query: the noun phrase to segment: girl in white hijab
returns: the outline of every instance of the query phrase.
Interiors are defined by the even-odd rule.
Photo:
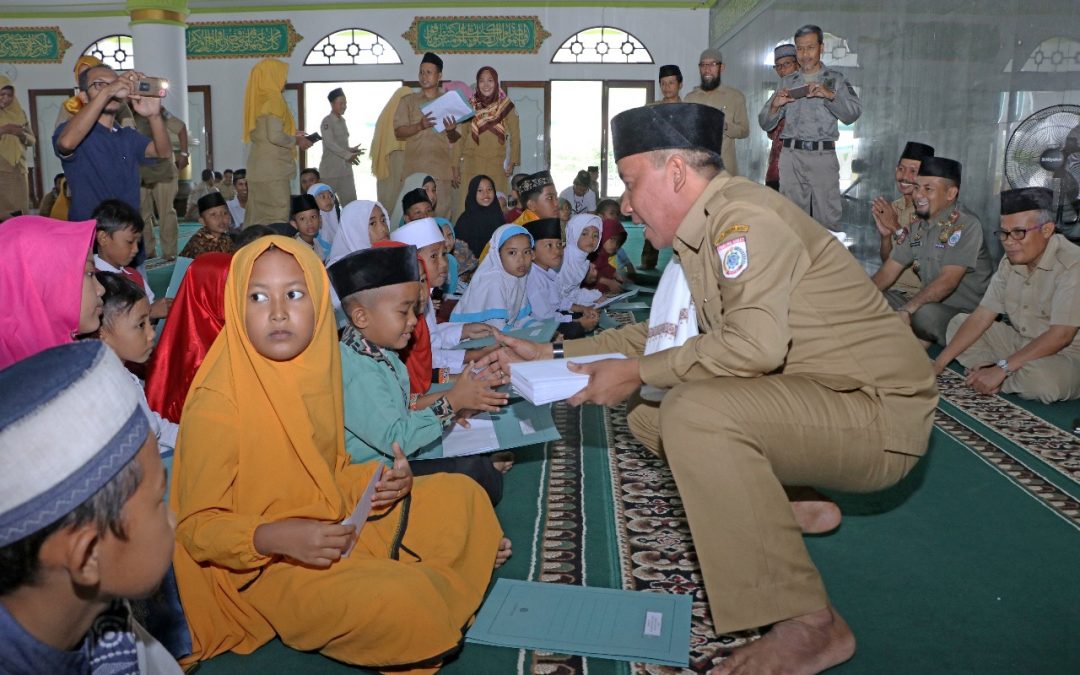
[[[363,200],[357,200],[345,206],[341,211],[339,231],[335,237],[326,261],[327,267],[351,253],[371,248],[374,243],[389,239],[389,217],[384,207],[378,202]]]
[[[325,243],[325,249],[329,250],[340,228],[340,219],[341,207],[337,197],[332,188],[324,183],[315,183],[307,190],[307,194],[315,197],[320,210],[321,226],[318,238]]]
[[[602,296],[602,292],[598,290],[581,288],[581,284],[588,273],[590,263],[587,257],[598,249],[603,222],[599,216],[592,214],[578,214],[571,217],[567,224],[566,243],[563,261],[557,280],[560,296],[574,304],[592,307]],[[590,227],[595,232],[586,232]]]
[[[474,322],[484,323],[499,329],[508,329],[522,325],[533,312],[527,297],[526,278],[532,263],[533,238],[526,229],[518,225],[508,224],[496,229],[489,242],[489,253],[481,262],[468,287],[451,314],[450,321],[459,323]]]

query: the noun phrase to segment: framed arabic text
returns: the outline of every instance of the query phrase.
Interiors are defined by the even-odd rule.
[[[533,54],[538,52],[543,42],[551,34],[544,30],[537,16],[498,16],[475,17],[417,17],[403,37],[410,43],[417,55],[428,51],[443,53],[480,54],[504,53]]]

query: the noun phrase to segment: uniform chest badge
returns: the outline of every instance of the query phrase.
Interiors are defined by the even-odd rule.
[[[951,234],[948,238],[947,242],[950,247],[955,247],[960,240],[962,235],[962,230],[957,230]]]
[[[939,233],[938,242],[941,244],[945,244],[949,239],[950,231],[943,226],[942,226]]]
[[[722,272],[725,278],[732,279],[739,277],[748,267],[748,251],[745,237],[738,237],[718,245],[716,249],[720,259]]]

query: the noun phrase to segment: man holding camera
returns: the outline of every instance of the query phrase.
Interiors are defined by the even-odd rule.
[[[850,125],[861,116],[861,103],[853,88],[840,71],[825,66],[821,61],[823,49],[823,32],[818,26],[806,25],[795,32],[794,39],[799,69],[783,78],[776,92],[759,113],[759,125],[766,131],[772,130],[782,119],[786,122],[780,134],[782,146],[780,157],[780,192],[823,225],[832,230],[839,230],[842,213],[842,200],[839,189],[839,165],[835,150],[836,141],[839,137],[837,121]]]
[[[101,201],[111,198],[120,199],[137,211],[140,207],[140,183],[139,166],[149,159],[172,157],[172,147],[161,112],[161,90],[140,93],[139,82],[145,78],[142,73],[132,71],[119,75],[108,66],[96,66],[85,71],[79,75],[79,96],[85,104],[71,119],[57,128],[53,137],[54,151],[61,160],[71,192],[69,219],[75,221],[90,219],[93,210]],[[134,111],[149,121],[152,140],[130,128],[116,125],[115,116],[124,101],[130,101]]]

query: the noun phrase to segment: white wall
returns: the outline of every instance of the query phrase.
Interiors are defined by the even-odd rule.
[[[697,57],[708,41],[709,21],[708,10],[668,9],[547,8],[539,7],[491,14],[538,16],[544,29],[551,33],[537,55],[444,55],[444,78],[471,82],[479,66],[493,64],[503,80],[594,79],[655,80],[659,64],[678,63],[687,75],[686,92],[692,85]],[[401,34],[408,30],[414,16],[479,15],[476,9],[449,12],[409,9],[287,12],[287,16],[303,39],[290,57],[290,82],[358,80],[415,80],[420,58]],[[255,59],[189,60],[188,65],[188,85],[211,85],[215,167],[235,167],[243,161],[244,153],[240,130],[246,77]],[[565,39],[579,30],[598,25],[611,25],[631,32],[649,48],[656,64],[608,64],[563,65],[550,63],[551,57]],[[61,65],[19,65],[17,86],[24,96],[27,89],[69,88],[73,85],[72,67],[84,48],[93,41],[108,34],[131,33],[126,17],[49,20],[48,25],[60,25],[65,36],[73,45]],[[334,66],[306,67],[302,65],[310,49],[326,35],[345,27],[360,27],[376,32],[393,45],[405,63],[391,66]],[[199,14],[188,18],[193,21],[281,19],[286,14],[279,13]],[[42,26],[42,19],[4,20],[7,25]],[[140,51],[148,47],[135,43],[135,60],[138,68]]]

